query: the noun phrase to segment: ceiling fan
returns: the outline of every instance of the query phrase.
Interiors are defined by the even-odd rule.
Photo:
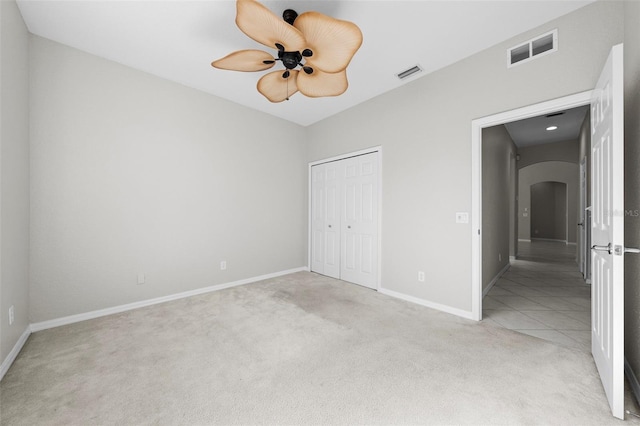
[[[265,46],[277,49],[277,58],[267,52],[253,49],[237,51],[211,63],[214,68],[238,71],[262,71],[273,67],[278,61],[283,63],[285,70],[271,72],[260,78],[257,84],[257,90],[270,101],[275,103],[287,100],[298,91],[309,97],[338,96],[345,92],[348,86],[346,68],[362,43],[362,33],[354,23],[333,18],[317,12],[310,11],[299,15],[292,9],[284,10],[282,20],[260,3],[254,0],[237,0],[236,24],[246,35]]]

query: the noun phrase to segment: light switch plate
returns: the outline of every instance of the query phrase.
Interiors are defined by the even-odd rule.
[[[456,223],[469,223],[469,213],[467,212],[456,212]]]

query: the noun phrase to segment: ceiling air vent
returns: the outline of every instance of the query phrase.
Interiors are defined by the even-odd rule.
[[[397,77],[402,80],[407,78],[417,73],[422,72],[422,68],[418,65],[401,72],[397,74]]]
[[[554,30],[539,36],[524,43],[507,50],[507,66],[510,67],[526,62],[543,55],[557,51],[558,45],[557,29]]]

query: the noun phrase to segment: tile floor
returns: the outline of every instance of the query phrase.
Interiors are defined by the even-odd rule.
[[[506,328],[567,346],[590,351],[591,339],[590,327],[591,317],[591,288],[583,279],[575,260],[576,246],[557,242],[535,241],[531,243],[519,243],[518,259],[511,262],[511,267],[502,276],[483,300],[483,318]]]

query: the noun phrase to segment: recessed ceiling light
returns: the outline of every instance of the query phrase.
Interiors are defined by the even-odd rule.
[[[551,127],[547,127],[546,130],[548,131],[552,131],[557,129],[559,127],[555,126],[549,126]]]

